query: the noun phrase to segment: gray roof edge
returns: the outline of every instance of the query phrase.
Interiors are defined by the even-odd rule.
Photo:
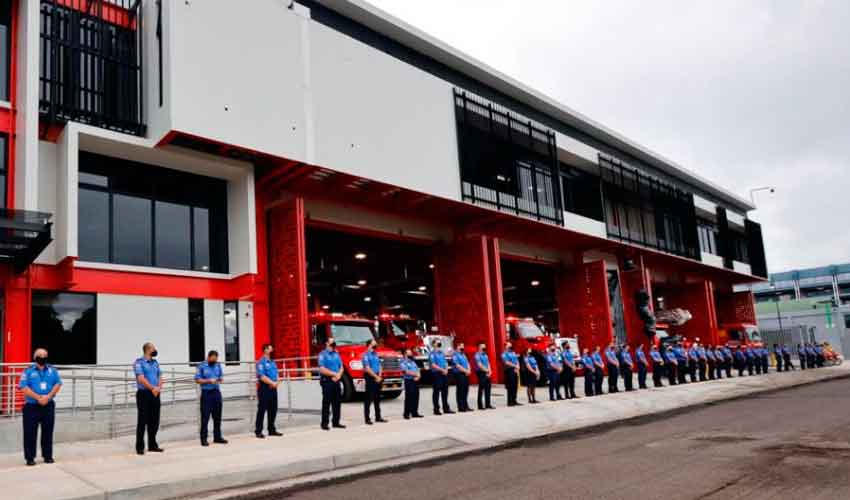
[[[737,209],[746,212],[756,208],[750,201],[686,168],[630,140],[617,132],[566,106],[554,99],[529,87],[507,75],[429,35],[384,11],[362,0],[315,0],[320,4],[408,47],[424,54],[474,79],[481,81],[539,111],[578,129],[587,134],[626,152],[669,175],[679,178]]]

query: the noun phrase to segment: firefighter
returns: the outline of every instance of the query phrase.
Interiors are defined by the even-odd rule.
[[[697,341],[695,344],[694,348],[697,354],[697,360],[698,378],[701,383],[707,380],[707,355],[704,347]]]
[[[693,383],[697,381],[697,371],[699,355],[697,350],[696,343],[690,347],[687,351],[687,367],[690,380]]]
[[[37,434],[40,426],[41,436],[41,454],[45,463],[54,463],[53,450],[53,431],[55,419],[55,406],[54,399],[62,387],[62,380],[57,370],[47,363],[48,353],[46,349],[40,348],[35,350],[33,357],[34,363],[22,373],[19,384],[19,388],[25,397],[23,409],[23,442],[24,454],[27,466],[35,466]]]
[[[490,409],[496,409],[491,403],[491,382],[492,372],[490,362],[488,357],[485,343],[480,343],[477,352],[474,357],[478,382],[477,405],[479,410]]]
[[[763,367],[761,357],[761,353],[762,349],[759,347],[751,347],[750,350],[752,352],[754,369],[756,374],[758,375],[762,374],[762,369]]]
[[[765,347],[761,347],[760,350],[761,355],[762,373],[766,375],[769,371],[769,357],[770,357],[768,349]]]
[[[721,347],[715,346],[713,349],[715,360],[715,378],[719,380],[723,378],[723,368],[725,364],[725,357],[723,351]]]
[[[646,380],[648,364],[649,363],[647,359],[643,344],[641,344],[635,352],[637,360],[638,378],[638,385],[640,389],[647,389]]]
[[[564,387],[564,397],[568,399],[576,398],[575,387],[576,364],[574,355],[567,344],[560,356],[563,366],[561,374],[561,382]]]
[[[605,354],[608,372],[608,382],[609,394],[618,392],[619,361],[617,355],[614,342],[612,342],[606,350]]]
[[[724,367],[726,374],[727,378],[732,378],[732,369],[734,357],[732,351],[729,347],[724,345],[722,350],[724,354]]]
[[[664,363],[666,366],[666,373],[669,381],[669,385],[673,386],[678,384],[680,376],[678,372],[679,371],[678,358],[672,346],[668,345],[665,350],[661,353]]]
[[[503,372],[507,394],[507,406],[522,406],[517,400],[518,385],[519,381],[520,365],[518,356],[513,350],[511,343],[508,342],[502,355],[503,368]]]
[[[797,352],[801,370],[805,370],[807,367],[806,353],[805,349],[802,344],[797,344]]]
[[[633,382],[633,376],[634,360],[630,351],[630,347],[625,343],[620,350],[620,360],[621,377],[623,378],[625,390],[628,392],[634,391]]]
[[[783,364],[784,360],[782,354],[782,348],[777,344],[773,344],[773,350],[774,356],[776,363],[776,372],[783,372]]]
[[[421,418],[424,416],[419,413],[419,388],[418,383],[421,377],[420,371],[416,363],[413,358],[413,353],[411,349],[406,349],[404,355],[401,366],[403,372],[404,386],[404,406],[403,419],[417,418]]]
[[[436,341],[429,357],[432,379],[432,402],[434,415],[440,415],[443,413],[450,414],[454,413],[451,409],[448,402],[448,364],[445,355],[442,350],[442,342]],[[440,403],[442,403],[443,412],[440,411]]]
[[[584,374],[583,378],[584,380],[584,391],[585,397],[590,397],[595,395],[594,388],[594,374],[595,372],[593,359],[590,354],[589,349],[585,348],[582,352],[581,362],[583,367]]]
[[[790,351],[785,344],[782,344],[781,349],[781,353],[783,358],[785,370],[788,371],[793,371],[795,368],[793,364],[791,359],[791,355]]]
[[[370,417],[370,407],[374,405],[375,421],[381,423],[388,422],[382,418],[380,403],[383,378],[381,361],[376,351],[377,343],[374,339],[369,342],[367,350],[362,356],[361,360],[365,377],[366,384],[366,388],[364,400],[364,420],[367,425],[372,425],[373,423]]]
[[[600,348],[597,346],[594,351],[592,358],[594,370],[594,395],[602,395],[603,393],[604,365]]]
[[[658,350],[657,346],[653,345],[650,351],[650,355],[652,362],[653,373],[652,374],[654,387],[658,388],[663,386],[662,378],[665,367],[665,363],[661,354]],[[670,377],[671,383],[675,382],[674,377]]]
[[[744,347],[745,361],[748,375],[750,376],[754,375],[755,359],[755,354],[752,348],[746,346]]]
[[[320,385],[322,392],[321,415],[321,428],[326,431],[330,430],[329,423],[335,428],[346,428],[340,423],[341,417],[341,401],[342,397],[340,385],[344,372],[342,360],[336,349],[336,342],[332,337],[327,339],[325,349],[318,355],[318,363],[320,379]],[[274,373],[275,377],[277,373],[276,367]],[[259,432],[258,437],[263,436]],[[261,422],[258,428],[262,427]]]
[[[807,364],[810,369],[816,368],[816,363],[815,365],[816,357],[815,351],[813,347],[810,343],[806,343],[806,354]]]
[[[540,380],[540,368],[533,354],[533,349],[529,347],[523,359],[525,367],[523,383],[526,387],[528,403],[533,404],[537,404],[536,395],[536,389],[538,380]]]
[[[825,363],[825,352],[822,343],[815,343],[814,348],[816,359],[816,367],[820,368],[824,367]]]
[[[738,375],[739,377],[743,376],[746,368],[746,357],[741,346],[737,346],[735,350],[734,355],[735,363],[735,367],[738,371]]]
[[[223,402],[220,387],[223,377],[223,371],[221,366],[218,362],[218,351],[212,350],[208,352],[206,361],[198,365],[194,379],[201,388],[200,410],[201,414],[200,441],[202,446],[209,446],[208,439],[208,427],[210,416],[213,421],[213,443],[224,444],[229,442],[222,437],[221,423]]]
[[[563,399],[560,392],[560,380],[563,369],[561,358],[556,349],[556,345],[551,345],[545,358],[546,366],[546,372],[548,381],[549,397],[550,401],[561,400]]]
[[[137,383],[137,392],[136,396],[137,404],[136,451],[139,455],[145,454],[144,438],[146,432],[148,439],[148,452],[161,452],[165,451],[158,445],[156,438],[160,421],[160,394],[163,382],[160,365],[156,359],[158,352],[153,343],[148,342],[143,345],[143,357],[136,359],[134,363],[134,372]]]
[[[713,346],[704,347],[704,353],[706,361],[707,369],[707,376],[709,380],[715,380],[715,374],[716,358]]]
[[[688,355],[681,341],[678,341],[674,350],[676,361],[677,383],[682,384],[687,383],[686,376],[688,369]]]
[[[453,355],[453,369],[456,385],[456,400],[458,411],[462,413],[474,411],[468,406],[469,378],[471,371],[469,362],[465,352],[465,344],[460,341]]]

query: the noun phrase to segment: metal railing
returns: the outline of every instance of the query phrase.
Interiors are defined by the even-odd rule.
[[[120,423],[125,411],[135,406],[137,388],[133,365],[53,365],[59,372],[64,385],[54,400],[58,413],[73,416],[88,414],[88,420],[108,423],[109,435],[112,439],[121,434]],[[194,380],[197,363],[161,363],[163,385],[160,397],[162,405],[190,404],[199,402],[201,390]],[[280,384],[278,390],[285,392],[285,406],[280,408],[290,421],[295,411],[293,404],[293,382],[317,380],[316,357],[277,358]],[[223,379],[220,388],[224,397],[229,400],[255,400],[257,379],[254,361],[240,362],[223,362]],[[32,364],[0,364],[0,421],[19,418],[25,397],[19,387],[21,374]],[[196,410],[193,417],[199,422],[199,416]]]

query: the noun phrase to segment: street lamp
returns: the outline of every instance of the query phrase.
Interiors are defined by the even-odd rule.
[[[769,191],[771,195],[772,194],[775,193],[775,187],[769,186],[762,186],[764,187],[759,187],[751,189],[750,190],[749,192],[751,201],[753,206],[755,206],[755,202],[754,195],[756,192],[765,191]]]

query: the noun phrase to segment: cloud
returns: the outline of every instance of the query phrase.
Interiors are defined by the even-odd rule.
[[[650,148],[746,197],[753,186],[776,185],[776,194],[757,193],[758,208],[750,217],[762,222],[769,268],[774,271],[850,261],[850,235],[846,222],[850,209],[850,90],[850,2],[773,0],[684,2],[671,0],[641,1],[534,1],[432,0],[427,2],[371,0],[375,5]]]

